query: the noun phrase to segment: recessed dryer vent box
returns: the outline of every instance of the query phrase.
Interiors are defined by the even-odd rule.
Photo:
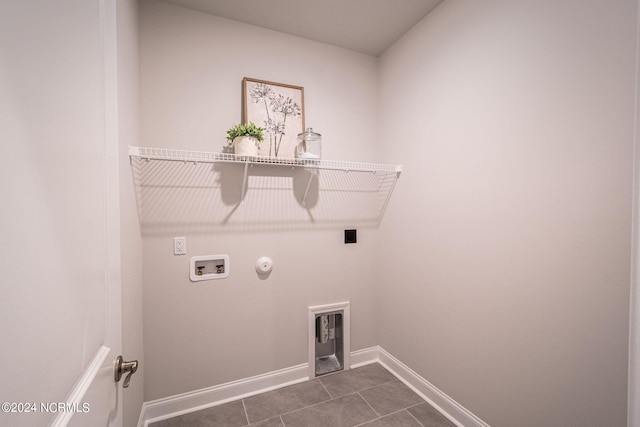
[[[195,256],[190,259],[190,277],[191,281],[198,281],[218,279],[223,279],[228,277],[230,272],[229,257],[228,255],[207,255],[203,256]]]

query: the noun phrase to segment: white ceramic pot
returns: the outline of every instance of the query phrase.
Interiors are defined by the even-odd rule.
[[[238,155],[253,156],[258,156],[258,144],[259,142],[256,138],[248,136],[240,136],[233,139],[234,154]]]

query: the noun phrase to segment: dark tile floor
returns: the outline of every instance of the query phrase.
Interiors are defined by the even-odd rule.
[[[354,369],[327,375],[305,382],[154,423],[149,427],[202,427],[206,426],[227,427],[255,426],[272,427],[455,427],[452,423],[379,364],[375,363]]]

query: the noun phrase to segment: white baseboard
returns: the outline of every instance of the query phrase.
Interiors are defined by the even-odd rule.
[[[142,409],[137,427],[146,427],[151,423],[225,403],[308,380],[308,362],[296,366],[207,388],[144,403]],[[351,368],[378,362],[455,424],[460,427],[490,427],[486,423],[423,378],[379,346],[368,348],[351,352]]]
[[[489,425],[415,372],[393,356],[380,347],[377,347],[378,353],[378,362],[386,368],[409,387],[455,424],[460,427],[490,427]]]
[[[240,399],[253,395],[276,389],[308,380],[308,363],[299,365],[211,387],[168,397],[144,403],[141,412],[138,423],[138,427],[145,427],[151,423]]]
[[[380,347],[376,346],[351,352],[351,369],[355,368],[373,363],[379,362],[379,348]]]

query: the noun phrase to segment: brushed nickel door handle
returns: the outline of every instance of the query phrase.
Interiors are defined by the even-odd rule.
[[[121,355],[116,358],[115,374],[114,376],[115,382],[119,382],[122,377],[125,373],[128,373],[124,380],[123,388],[128,388],[130,383],[131,376],[137,371],[138,365],[138,361],[136,360],[127,362],[126,363]]]

